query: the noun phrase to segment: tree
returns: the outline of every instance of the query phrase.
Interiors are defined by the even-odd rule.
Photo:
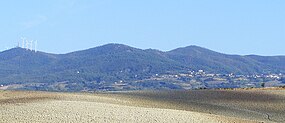
[[[265,83],[263,81],[261,84],[262,89],[263,88],[265,87]]]

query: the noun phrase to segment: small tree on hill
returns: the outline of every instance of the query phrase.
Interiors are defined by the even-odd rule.
[[[263,88],[265,87],[265,83],[263,81],[261,84],[262,89]]]

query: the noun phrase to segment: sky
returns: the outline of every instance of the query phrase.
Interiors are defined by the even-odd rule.
[[[59,54],[86,49],[110,43],[116,43],[125,44],[134,47],[144,49],[152,48],[167,51],[180,47],[192,45],[196,45],[220,52],[230,54],[235,54],[246,55],[253,54],[270,56],[275,55],[285,55],[285,0],[4,0],[0,2],[0,52],[16,46],[18,41],[21,41],[21,37],[25,37],[30,40],[38,40],[38,50],[46,52]]]

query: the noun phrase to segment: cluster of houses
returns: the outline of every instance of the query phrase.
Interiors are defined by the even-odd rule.
[[[276,73],[268,74],[263,74],[243,75],[237,75],[232,73],[226,74],[218,74],[208,73],[203,70],[198,70],[200,71],[189,71],[188,73],[168,74],[159,75],[157,74],[151,77],[150,80],[159,81],[174,81],[183,83],[184,86],[186,83],[191,85],[199,83],[199,86],[214,88],[229,88],[250,87],[256,87],[265,86],[260,84],[262,83],[268,83],[265,85],[270,86],[280,86],[285,85],[284,79],[285,75],[281,73],[275,74]]]
[[[154,74],[156,75],[152,77],[155,78],[171,78],[188,77],[198,77],[196,76],[201,77],[222,77],[239,78],[268,78],[275,79],[279,80],[277,79],[282,79],[282,77],[285,77],[285,75],[281,73],[277,74],[274,73],[270,74],[261,74],[245,75],[237,75],[233,73],[225,74],[219,74],[207,73],[203,70],[198,70],[200,71],[190,71],[187,73],[170,74],[162,74],[164,75]]]

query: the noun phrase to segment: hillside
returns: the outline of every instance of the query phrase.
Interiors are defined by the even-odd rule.
[[[186,64],[192,68],[196,70],[201,69],[215,73],[224,73],[247,74],[251,74],[266,73],[275,72],[279,73],[280,72],[284,72],[284,68],[285,64],[284,65],[285,57],[283,56],[276,57],[254,56],[249,56],[229,55],[220,53],[196,46],[187,46],[189,47],[180,48],[170,51],[166,53],[169,57],[170,58],[181,63]]]
[[[30,51],[22,48],[14,48],[0,53],[0,84],[7,85],[17,84],[22,86],[16,88],[30,89],[22,85],[29,83],[32,90],[39,89],[63,90],[68,91],[72,88],[72,91],[78,91],[90,88],[102,90],[107,89],[116,82],[127,82],[130,86],[121,89],[125,90],[135,87],[136,89],[147,88],[161,88],[182,89],[171,81],[165,83],[149,81],[152,83],[136,83],[139,81],[147,80],[156,75],[169,74],[185,73],[189,71],[194,71],[203,70],[210,73],[220,73],[251,74],[278,73],[285,73],[285,56],[258,56],[252,55],[248,56],[230,55],[220,53],[196,46],[190,46],[166,52],[150,49],[144,50],[121,44],[109,44],[85,50],[73,52],[65,54],[52,54],[41,52]]]

